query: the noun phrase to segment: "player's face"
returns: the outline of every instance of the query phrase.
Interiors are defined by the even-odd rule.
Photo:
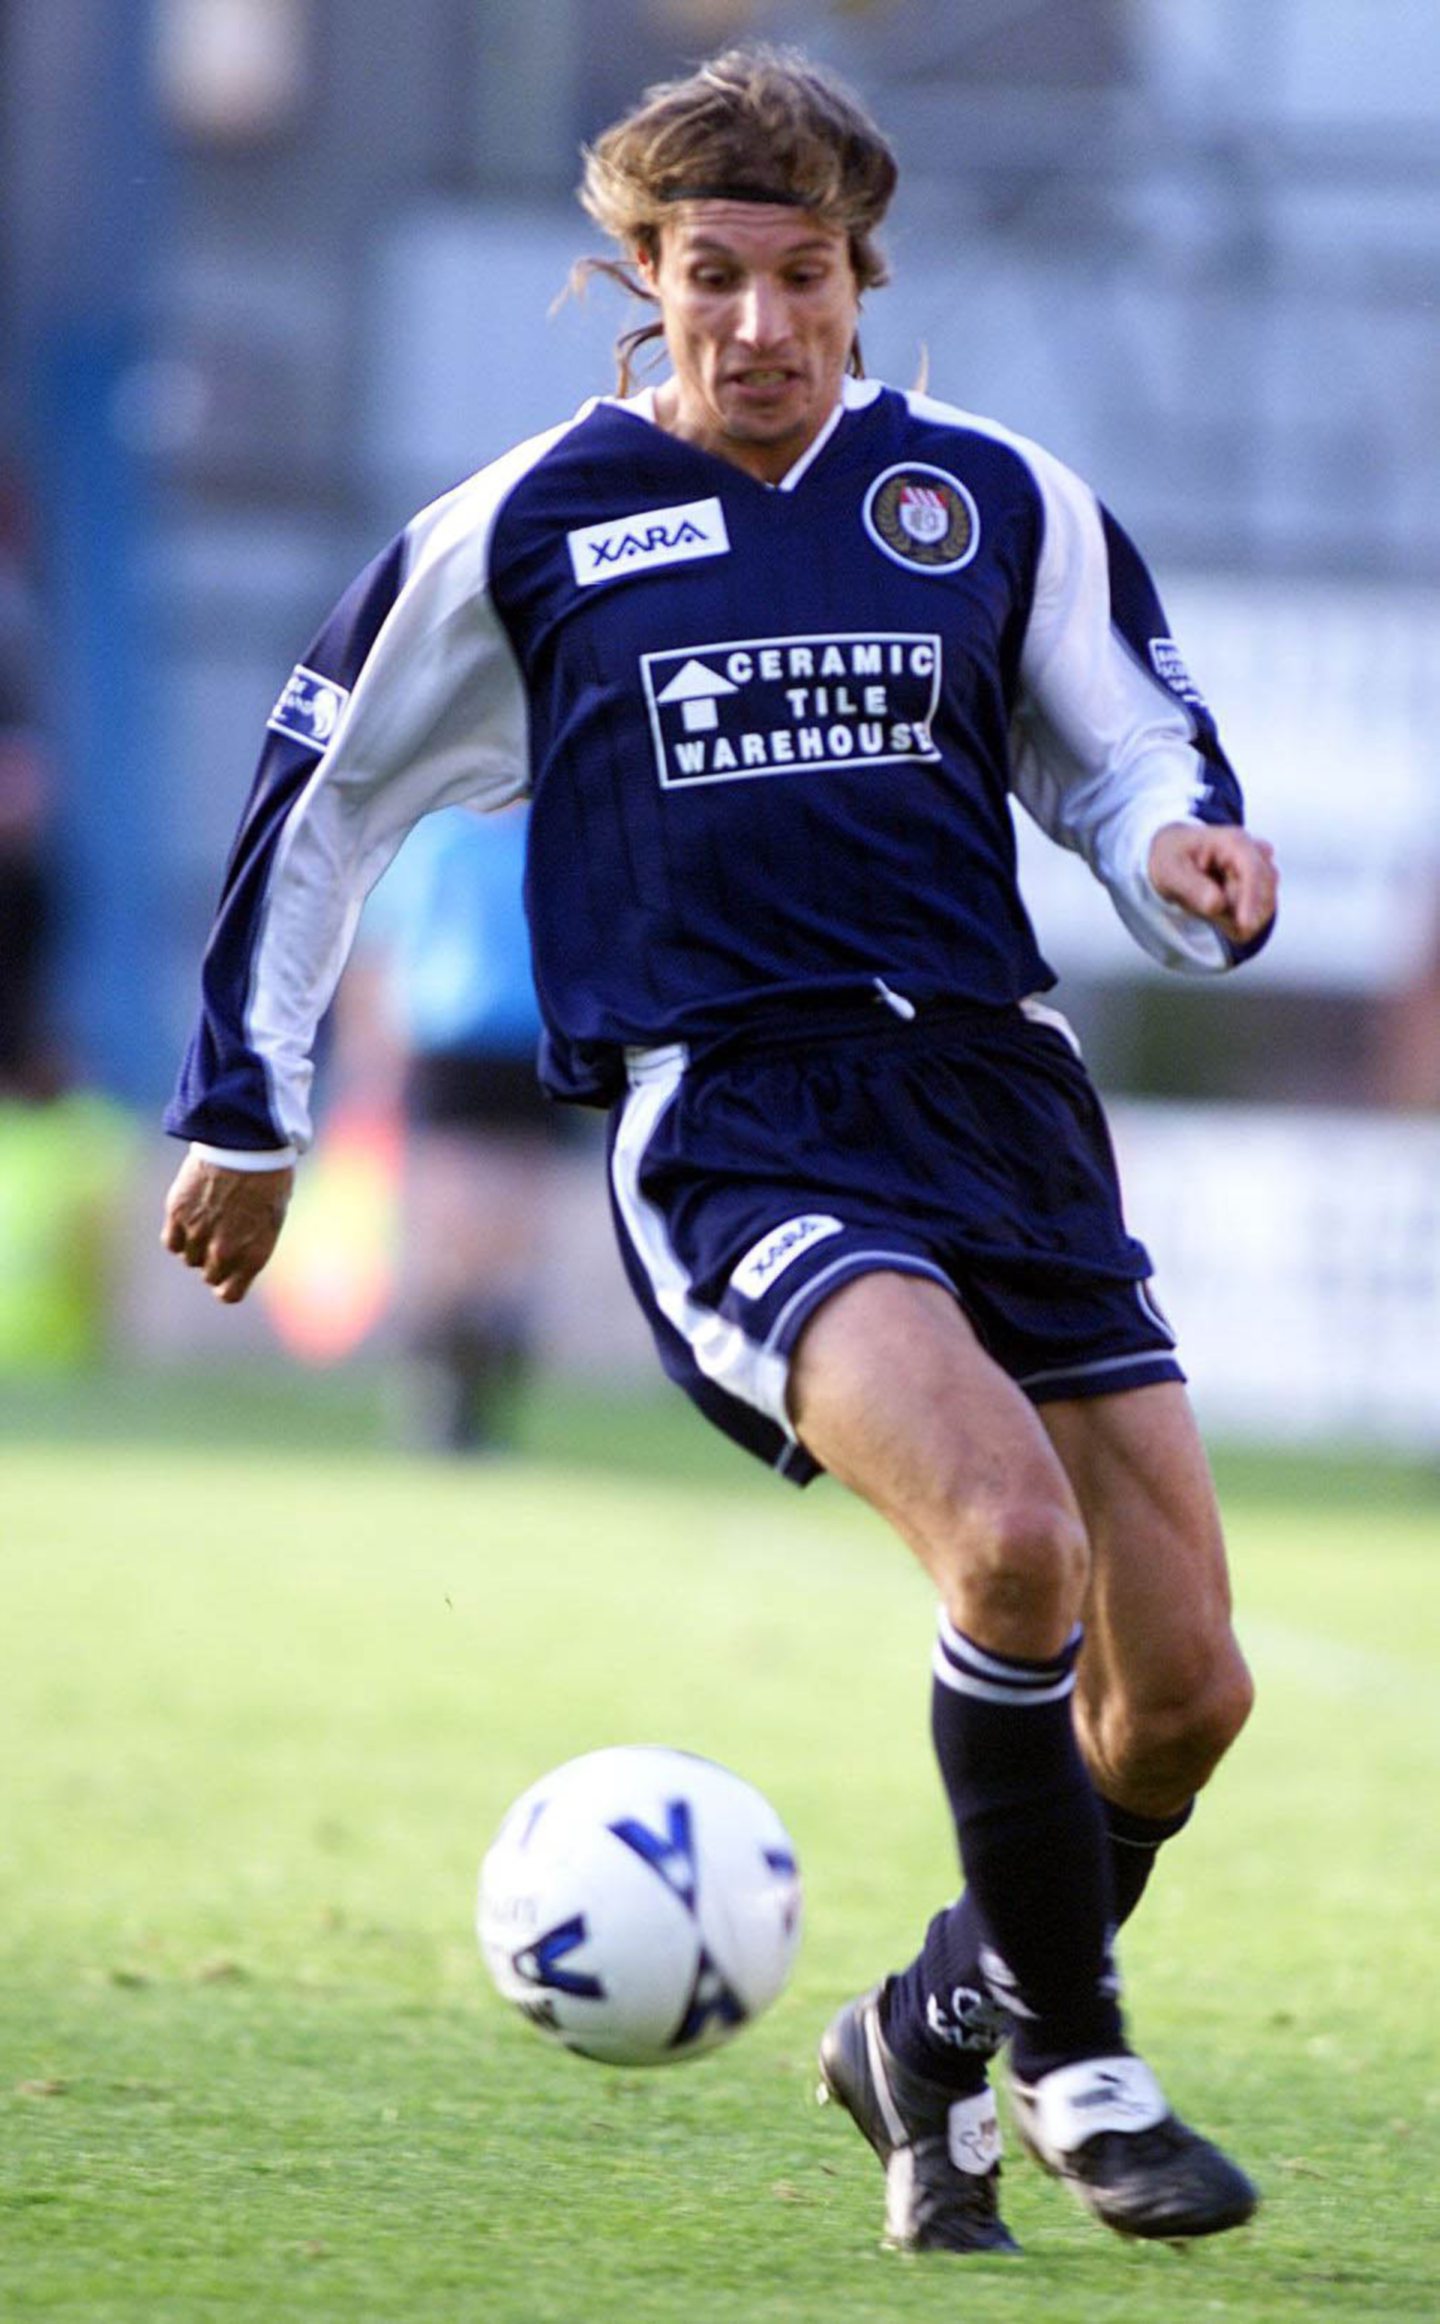
[[[836,405],[857,326],[859,297],[845,235],[808,213],[784,206],[718,200],[684,204],[662,230],[657,262],[640,267],[658,298],[675,376],[657,392],[656,418],[666,430],[734,462],[765,482],[778,481],[818,434]]]

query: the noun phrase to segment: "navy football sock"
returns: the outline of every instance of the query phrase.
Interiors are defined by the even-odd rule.
[[[1121,2051],[1125,2046],[1109,1952],[1112,1900],[1103,1812],[1075,1740],[1071,1704],[1079,1630],[1052,1664],[992,1655],[942,1620],[932,1698],[932,1732],[967,1877],[966,1897],[932,1922],[918,1961],[887,1985],[884,2012],[887,2035],[903,2060],[934,2074],[938,2057],[958,2089],[977,2085],[999,2029],[992,2004],[1002,2000],[1010,2020],[1018,2068],[1027,2080],[1078,2057]]]
[[[1009,2030],[1009,2016],[987,1991],[979,1958],[984,1935],[968,1888],[956,1903],[934,1914],[915,1960],[887,1980],[882,1998],[882,2021],[887,2040],[900,2061],[919,2074],[952,2087],[958,2096],[978,2094],[986,2082],[988,2065]]]
[[[1102,1802],[1109,1836],[1115,1928],[1122,1927],[1137,1907],[1147,1885],[1160,1847],[1181,1831],[1190,1820],[1195,1804],[1193,1798],[1180,1811],[1166,1818],[1143,1817],[1112,1802]]]
[[[979,1959],[984,1937],[975,1902],[967,1889],[957,1902],[934,1915],[916,1959],[887,1981],[884,2010],[886,2035],[897,2055],[915,2071],[954,2086],[959,2095],[977,2093],[984,2083],[987,2066],[1009,2030],[1009,2018],[987,1991]],[[1114,1928],[1122,1928],[1140,1902],[1161,1846],[1187,1825],[1194,1811],[1194,1800],[1170,1818],[1145,1818],[1102,1799],[1110,1847]]]

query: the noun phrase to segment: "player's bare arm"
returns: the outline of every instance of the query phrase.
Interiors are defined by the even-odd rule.
[[[1279,877],[1272,846],[1239,826],[1178,823],[1163,826],[1152,842],[1149,858],[1149,878],[1160,897],[1209,922],[1234,943],[1248,943],[1268,926],[1276,911]]]
[[[187,1266],[199,1270],[219,1300],[230,1305],[241,1301],[274,1252],[293,1188],[294,1169],[234,1171],[192,1153],[183,1162],[167,1195],[162,1234],[163,1247],[183,1258]]]

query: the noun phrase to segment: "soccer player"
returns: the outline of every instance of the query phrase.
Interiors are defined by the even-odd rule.
[[[886,2168],[888,2239],[902,2247],[1006,2251],[988,2062],[1003,2040],[1024,2145],[1115,2230],[1169,2240],[1233,2227],[1257,2200],[1244,2173],[1174,2115],[1123,2020],[1112,1938],[1250,1707],[1213,1492],[1144,1248],[1125,1229],[1105,1124],[1017,890],[1010,797],[1089,863],[1141,945],[1171,967],[1224,971],[1265,939],[1277,880],[1136,547],[1080,480],[1038,446],[948,404],[864,378],[856,338],[862,298],[886,278],[875,237],[897,174],[885,140],[849,92],[791,52],[744,48],[648,95],[587,153],[583,198],[654,317],[622,341],[621,392],[520,445],[421,514],[353,585],[280,694],[205,962],[203,1012],[167,1123],[192,1144],[170,1193],[164,1239],[226,1302],[241,1299],[273,1247],[308,1127],[309,1052],[364,894],[417,816],[449,802],[532,798],[526,892],[550,1092],[611,1109],[610,1180],[621,1250],[667,1371],[717,1425],[797,1482],[826,1469],[885,1516],[937,1588],[932,1732],[967,1886],[930,1924],[916,1957],[840,2012],[821,2043],[822,2077]],[[670,366],[656,386],[630,393],[630,355],[659,337]]]

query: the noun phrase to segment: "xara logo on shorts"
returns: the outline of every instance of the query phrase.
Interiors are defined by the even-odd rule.
[[[931,735],[942,675],[941,641],[935,633],[857,632],[731,641],[641,656],[641,671],[662,788],[790,773],[867,767],[903,761],[934,764],[939,757]]]

